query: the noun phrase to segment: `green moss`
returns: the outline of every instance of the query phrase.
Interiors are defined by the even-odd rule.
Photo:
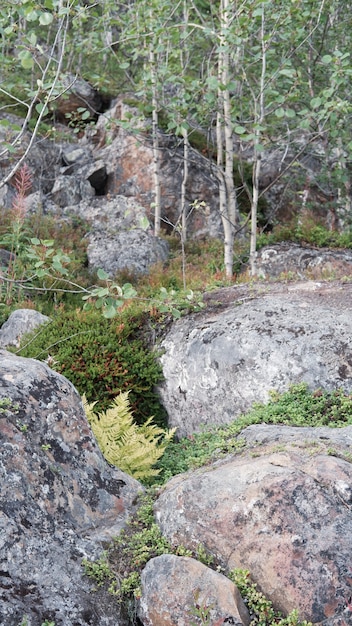
[[[252,410],[234,420],[230,424],[200,433],[196,433],[179,441],[170,443],[157,467],[161,469],[158,481],[165,482],[173,476],[209,463],[226,454],[234,452],[243,446],[243,441],[237,437],[243,429],[252,424],[280,424],[294,426],[321,426],[340,427],[352,425],[352,395],[347,395],[341,390],[330,392],[319,390],[311,392],[305,383],[294,385],[285,393],[281,394],[272,392],[270,401],[266,404],[254,404]]]

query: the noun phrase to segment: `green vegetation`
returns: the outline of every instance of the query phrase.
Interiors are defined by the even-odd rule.
[[[0,9],[1,111],[27,116],[28,128],[56,138],[57,98],[67,89],[67,78],[74,73],[87,79],[103,94],[115,96],[133,88],[130,104],[138,103],[140,112],[178,139],[180,147],[192,146],[208,158],[209,172],[214,172],[216,156],[222,152],[223,136],[217,146],[215,126],[223,116],[231,136],[227,146],[236,144],[237,154],[247,154],[247,160],[232,155],[223,173],[227,174],[227,199],[233,182],[236,208],[244,221],[251,210],[252,223],[266,228],[265,217],[252,212],[260,153],[279,148],[280,173],[285,169],[287,152],[295,151],[297,159],[292,158],[296,188],[283,178],[283,200],[296,215],[291,224],[273,224],[273,233],[260,235],[256,247],[287,240],[320,246],[352,248],[349,177],[352,159],[351,122],[351,30],[348,26],[349,4],[346,0],[283,2],[248,0],[228,16],[227,2],[214,3],[201,0],[175,5],[168,0],[141,0],[117,10],[114,0],[91,3],[78,0],[3,0]],[[32,185],[26,165],[12,181],[16,193],[12,210],[0,216],[0,246],[10,253],[9,265],[0,283],[0,324],[14,308],[31,307],[50,315],[53,321],[25,338],[19,354],[46,360],[66,377],[97,407],[103,422],[116,395],[128,392],[135,421],[126,426],[148,428],[151,414],[159,427],[165,426],[165,413],[154,390],[162,375],[153,347],[172,314],[176,316],[200,306],[202,292],[233,283],[232,271],[239,275],[250,255],[246,238],[236,240],[233,262],[224,263],[222,241],[186,242],[184,252],[177,237],[169,238],[173,252],[167,266],[156,266],[146,278],[127,277],[129,281],[120,288],[102,271],[91,277],[86,269],[86,223],[73,217],[70,224],[43,215],[40,206],[34,216],[26,216],[25,197]],[[281,396],[274,392],[268,405],[255,405],[250,413],[223,427],[169,443],[151,478],[158,485],[178,473],[200,466],[241,449],[240,430],[253,423],[342,426],[351,423],[352,399],[339,391],[310,393],[305,385],[297,385]],[[126,597],[138,587],[140,568],[154,555],[171,550],[154,524],[151,502],[144,503],[126,531],[115,543],[115,566],[110,551],[98,563],[85,564],[87,574]],[[295,613],[282,621],[248,580],[247,572],[236,574],[257,624],[297,624]],[[14,147],[23,128],[4,117],[1,122],[3,155],[11,165],[25,155]],[[304,214],[307,208],[312,216],[322,201],[332,218],[340,219],[347,226],[344,233],[333,232]],[[92,122],[90,112],[82,106],[66,116],[76,135]],[[317,164],[314,180],[307,180],[303,159]],[[258,193],[256,209],[265,213],[264,195]],[[135,121],[132,116],[120,124],[133,131]],[[194,616],[206,623],[207,613],[205,606]],[[14,409],[3,401],[0,413]],[[100,426],[93,412],[89,410],[92,424]],[[207,559],[200,546],[196,558]],[[18,423],[23,434],[28,426]],[[235,225],[231,216],[224,223]],[[82,311],[82,295],[87,309]]]
[[[133,417],[128,398],[128,391],[116,397],[110,407],[103,413],[98,414],[94,412],[95,403],[88,404],[83,395],[83,403],[87,417],[100,448],[107,461],[136,478],[142,481],[157,475],[161,470],[153,467],[163,454],[176,429],[166,431],[152,423],[152,417],[148,418],[139,428],[133,421]]]
[[[53,368],[67,377],[76,387],[80,393],[86,395],[88,402],[97,402],[97,410],[107,409],[113,400],[120,392],[130,391],[130,400],[136,422],[142,425],[152,414],[157,424],[163,426],[165,422],[165,412],[161,406],[154,387],[162,378],[161,368],[157,360],[157,354],[151,350],[152,324],[153,320],[140,309],[124,309],[119,316],[111,320],[105,319],[98,310],[84,311],[78,309],[64,310],[59,308],[49,323],[25,338],[19,355],[45,360],[50,356]],[[155,316],[154,323],[159,319]]]
[[[236,584],[249,611],[251,618],[251,626],[268,626],[272,624],[279,626],[296,626],[299,624],[302,626],[311,626],[311,623],[306,621],[299,622],[297,610],[292,611],[287,617],[283,617],[280,613],[274,610],[271,602],[257,589],[257,585],[251,581],[249,571],[240,569],[235,569],[229,573],[229,578]]]
[[[326,247],[333,248],[352,248],[352,232],[350,229],[343,232],[333,231],[328,229],[322,225],[316,223],[311,219],[300,220],[296,219],[291,222],[281,225],[277,225],[271,233],[267,234],[263,233],[259,235],[257,241],[258,249],[266,245],[270,245],[284,241],[290,241],[301,244],[305,244],[322,248]]]
[[[267,404],[256,404],[249,413],[241,416],[226,426],[169,443],[158,465],[160,473],[155,482],[163,483],[174,475],[204,465],[231,453],[241,452],[245,443],[239,436],[244,428],[255,423],[284,424],[292,426],[321,426],[340,427],[352,424],[352,396],[346,395],[341,391],[325,392],[318,390],[312,393],[305,384],[294,385],[285,393],[272,392],[270,400]],[[153,512],[153,502],[157,492],[150,490],[140,498],[140,508],[131,518],[127,527],[110,545],[100,561],[94,562],[84,561],[85,573],[93,579],[97,585],[105,585],[126,607],[131,607],[140,593],[140,575],[143,568],[150,558],[163,554],[174,554],[196,558],[210,567],[219,570],[219,566],[200,543],[195,553],[182,546],[171,546],[161,534],[159,527],[155,523]],[[279,614],[251,580],[248,572],[244,570],[235,570],[227,574],[238,587],[250,613],[252,626],[268,626],[276,624],[280,626],[309,626],[307,622],[299,622],[297,612],[293,611],[286,618]],[[207,624],[208,606],[199,606],[195,603],[194,617],[205,620],[199,623]]]
[[[311,392],[305,383],[294,385],[286,392],[282,394],[272,391],[270,401],[266,404],[255,404],[247,414],[240,416],[230,424],[200,433],[196,433],[179,441],[170,443],[158,465],[161,471],[157,481],[164,482],[176,474],[208,464],[224,455],[238,451],[243,447],[243,441],[238,436],[245,427],[255,424],[278,424],[294,426],[321,426],[340,427],[352,425],[352,396],[344,394],[341,390],[330,392],[319,390]]]

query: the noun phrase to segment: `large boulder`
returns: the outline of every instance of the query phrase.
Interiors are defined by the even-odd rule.
[[[237,286],[206,295],[209,307],[202,312],[179,320],[173,325],[161,343],[164,382],[159,387],[160,396],[169,416],[169,427],[177,427],[178,436],[188,435],[207,426],[228,423],[251,408],[254,402],[266,402],[272,389],[283,392],[293,383],[306,382],[311,389],[322,388],[328,390],[340,388],[347,392],[352,391],[352,284],[336,283],[303,282],[291,284],[262,284]]]
[[[102,268],[111,276],[120,271],[126,270],[132,274],[146,274],[152,264],[167,261],[169,250],[166,240],[154,236],[144,208],[133,199],[124,196],[106,197],[99,196],[88,201],[83,201],[77,205],[67,207],[65,213],[72,215],[77,215],[87,221],[90,227],[87,237],[88,244],[87,249],[88,264],[91,270]]]
[[[2,350],[0,354],[0,477],[1,485],[0,508],[0,623],[4,626],[17,626],[26,615],[29,626],[40,626],[46,620],[67,626],[117,626],[121,623],[116,601],[106,593],[92,594],[89,579],[85,578],[82,563],[83,558],[94,560],[100,557],[106,540],[119,533],[134,505],[136,495],[143,488],[137,481],[106,463],[91,432],[78,394],[71,383],[39,361],[21,358]]]
[[[349,453],[352,440],[352,426],[339,430],[336,438],[333,429],[325,428],[296,429],[283,427],[270,437],[270,427],[259,427],[258,444],[256,426],[249,430],[247,448],[241,453],[229,457],[208,467],[171,479],[159,497],[155,507],[156,519],[163,533],[173,545],[181,544],[190,549],[196,549],[200,541],[206,549],[226,571],[236,568],[247,568],[259,588],[284,615],[297,608],[300,619],[337,626],[350,623],[351,613],[348,606],[351,593],[352,486],[352,467]],[[247,439],[245,430],[241,436]]]
[[[96,142],[96,155],[106,164],[107,176],[106,193],[131,197],[144,207],[152,222],[153,218],[154,186],[154,160],[150,125],[141,115],[133,101],[129,104],[127,98],[119,98],[110,109],[100,116],[91,137],[91,129],[86,133],[89,143]],[[197,203],[203,202],[206,206],[190,210],[187,226],[189,234],[195,237],[222,237],[223,229],[219,210],[218,183],[211,161],[198,151],[192,150],[188,165],[189,170],[186,185],[186,206],[190,207]],[[162,226],[169,231],[179,221],[181,210],[181,190],[183,182],[183,149],[178,139],[159,131],[159,144]]]
[[[307,246],[303,246],[288,241],[269,246],[265,246],[258,252],[256,260],[256,270],[258,275],[264,278],[282,278],[292,275],[302,279],[306,278],[317,279],[324,277],[328,278],[332,276],[336,279],[346,277],[352,275],[352,250],[348,249],[331,249],[321,248],[319,249]]]

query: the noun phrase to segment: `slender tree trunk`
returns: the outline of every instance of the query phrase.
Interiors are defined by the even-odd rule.
[[[155,59],[155,54],[152,41],[150,45],[149,56],[149,62],[151,75],[152,95],[152,135],[153,157],[154,194],[154,232],[155,236],[160,236],[161,216],[161,195],[160,172],[160,156],[158,130],[158,104],[157,81],[157,77]]]
[[[186,200],[186,188],[188,179],[188,175],[189,167],[188,169],[189,159],[189,146],[188,131],[184,128],[182,132],[183,136],[183,176],[181,186],[181,235],[184,243],[186,242],[187,236],[187,228],[188,208]]]
[[[259,88],[259,98],[255,100],[255,120],[256,124],[254,148],[254,153],[253,174],[252,178],[253,184],[253,190],[251,206],[251,224],[250,247],[250,272],[253,277],[256,273],[257,221],[259,194],[259,187],[261,164],[261,145],[260,143],[261,133],[260,129],[265,117],[265,103],[264,99],[266,70],[266,54],[265,31],[265,22],[264,3],[262,9],[261,37],[262,59],[261,74]]]
[[[220,49],[218,59],[218,78],[219,82],[218,97],[217,130],[217,161],[218,169],[220,210],[224,231],[224,261],[226,277],[231,278],[233,274],[234,237],[238,218],[238,211],[236,193],[234,185],[233,170],[234,149],[233,144],[233,128],[231,116],[231,103],[230,94],[227,86],[229,82],[229,53],[227,40],[230,18],[230,0],[221,0],[220,13],[221,30],[220,35]]]

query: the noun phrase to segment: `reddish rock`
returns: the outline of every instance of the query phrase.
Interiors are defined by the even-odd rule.
[[[250,621],[248,612],[237,588],[230,580],[221,574],[212,570],[201,563],[191,558],[172,555],[162,555],[149,561],[142,573],[142,596],[140,600],[138,614],[144,626],[177,626],[198,623],[195,610],[203,611],[207,618],[207,622],[219,626],[223,624],[234,624],[248,626]]]
[[[246,568],[265,595],[273,601],[275,607],[286,614],[297,608],[301,619],[307,619],[314,623],[337,624],[352,617],[346,605],[351,593],[352,576],[351,557],[352,523],[352,466],[348,461],[325,454],[330,440],[319,440],[318,449],[310,443],[305,447],[300,438],[301,444],[299,448],[293,443],[281,444],[282,451],[274,451],[272,447],[258,447],[214,465],[186,475],[176,477],[167,484],[155,507],[156,517],[162,531],[171,542],[195,549],[200,539],[208,551],[226,568]]]

